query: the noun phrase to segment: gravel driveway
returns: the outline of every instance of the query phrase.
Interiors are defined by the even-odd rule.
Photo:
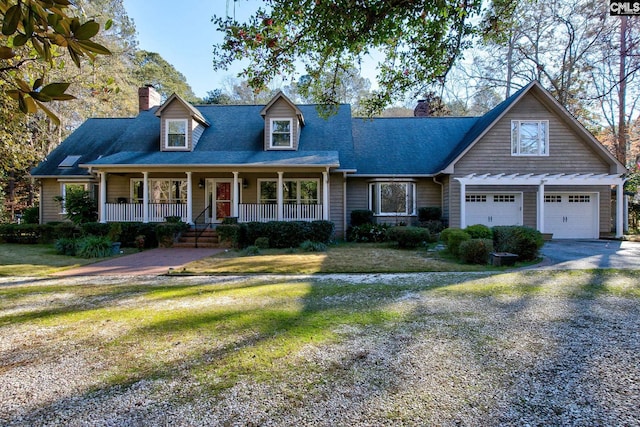
[[[280,362],[291,365],[289,376],[264,382],[245,377],[218,395],[199,388],[198,377],[176,365],[176,374],[170,378],[147,378],[132,384],[96,387],[85,379],[109,367],[101,366],[99,355],[81,343],[66,342],[61,348],[49,348],[46,354],[31,344],[54,332],[44,326],[27,330],[19,325],[0,325],[0,424],[10,426],[56,425],[81,426],[205,425],[222,426],[376,426],[380,425],[497,426],[640,426],[640,307],[637,299],[607,295],[592,297],[559,297],[545,294],[503,295],[452,295],[445,292],[400,291],[387,302],[389,309],[403,314],[403,320],[379,326],[340,324],[331,326],[338,340],[307,345]],[[474,281],[481,286],[495,277],[470,273],[433,273],[425,274],[300,277],[286,280],[343,281],[345,286],[362,283],[398,286],[408,283],[432,284]],[[520,272],[529,285],[551,289],[565,285],[570,275],[556,282],[557,273]],[[187,284],[228,282],[242,278],[186,278],[149,277],[135,279],[150,284],[170,284],[177,279]],[[81,285],[85,279],[74,278],[49,282]],[[124,283],[131,279],[103,277],[101,283]],[[614,278],[634,287],[638,276]],[[4,279],[2,286],[12,286],[11,279]],[[366,293],[353,295],[367,299]],[[271,277],[264,280],[285,280]]]

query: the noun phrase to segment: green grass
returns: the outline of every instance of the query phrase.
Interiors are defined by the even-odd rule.
[[[244,256],[240,251],[229,251],[193,262],[185,266],[184,272],[196,274],[231,274],[254,273],[296,274],[337,273],[383,273],[440,271],[499,271],[504,269],[475,265],[466,265],[447,257],[421,249],[405,250],[394,248],[386,244],[343,243],[330,246],[327,252],[313,253],[302,252],[298,249],[292,250],[262,250],[259,256]]]
[[[604,296],[640,298],[640,273],[621,271],[554,272],[550,271],[479,275],[475,273],[441,274],[406,280],[378,279],[368,283],[333,280],[221,279],[219,284],[203,284],[190,278],[178,277],[164,279],[161,285],[151,283],[101,284],[65,285],[62,280],[51,284],[47,281],[0,286],[0,334],[31,330],[41,331],[29,338],[30,359],[45,361],[59,357],[59,349],[72,347],[74,351],[99,360],[90,380],[97,388],[128,384],[143,379],[192,377],[195,393],[204,390],[214,394],[229,387],[244,378],[260,381],[284,380],[294,371],[299,374],[319,367],[303,363],[298,355],[304,348],[340,342],[344,337],[338,330],[347,327],[362,330],[397,330],[415,321],[421,307],[406,299],[406,295],[434,298],[491,299],[544,297],[592,299]],[[464,322],[458,325],[455,316],[445,319],[456,330],[465,328]]]

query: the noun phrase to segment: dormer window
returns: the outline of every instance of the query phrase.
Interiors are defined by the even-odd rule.
[[[187,129],[188,123],[187,119],[166,119],[166,148],[171,149],[187,149]]]
[[[279,149],[289,149],[293,148],[292,127],[293,129],[292,119],[273,118],[271,121],[271,131],[270,148]]]

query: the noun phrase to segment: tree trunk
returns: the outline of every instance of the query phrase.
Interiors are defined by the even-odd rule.
[[[620,35],[619,70],[619,82],[618,101],[619,105],[618,114],[618,130],[616,150],[616,156],[621,163],[626,166],[627,136],[626,110],[625,106],[626,100],[626,69],[627,47],[627,16],[621,16]]]

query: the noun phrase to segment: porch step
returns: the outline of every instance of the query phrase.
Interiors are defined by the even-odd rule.
[[[197,241],[197,246],[200,248],[215,248],[220,247],[219,239],[217,232],[213,229],[199,230],[192,228],[182,234],[178,242],[173,243],[173,247],[182,248],[192,248],[196,247],[196,236],[201,233]]]

